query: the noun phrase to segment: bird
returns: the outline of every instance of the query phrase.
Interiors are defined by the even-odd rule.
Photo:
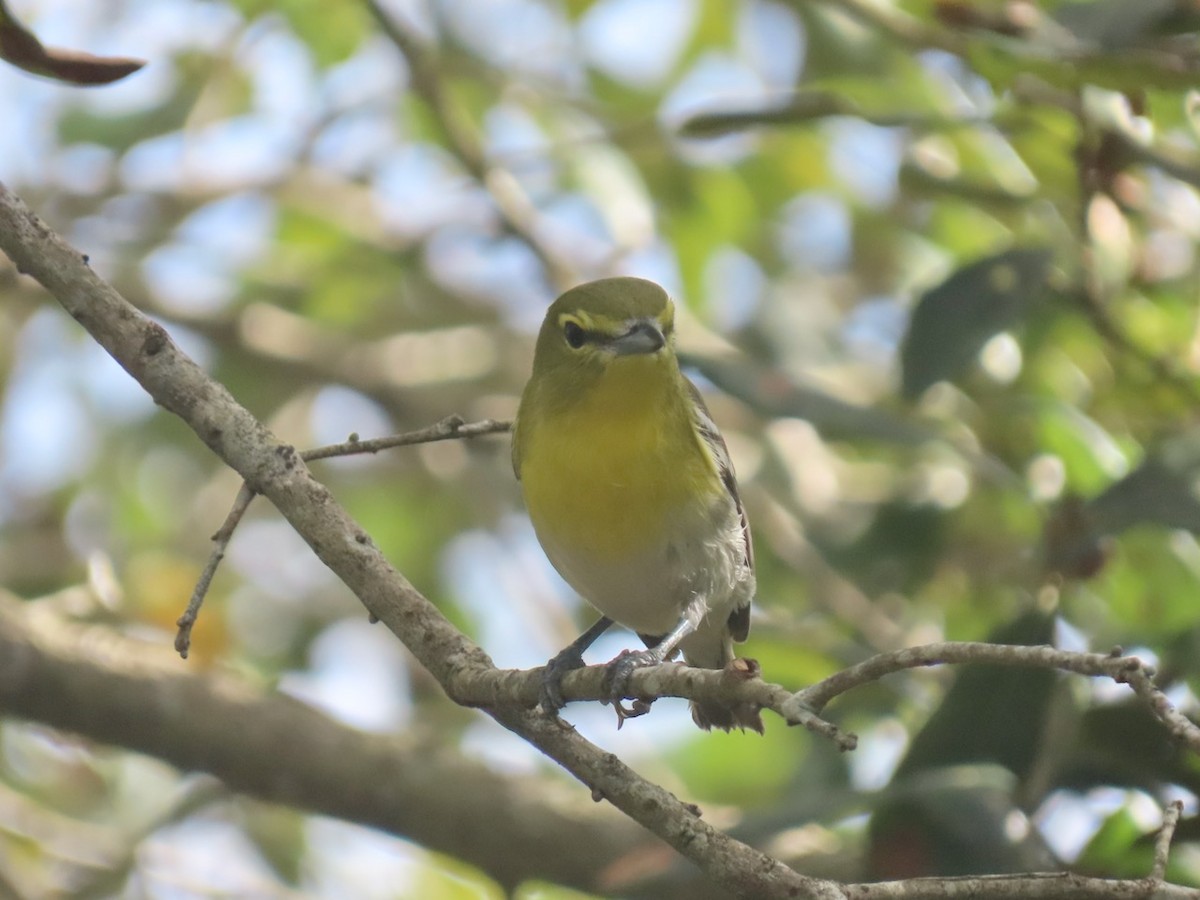
[[[566,673],[583,665],[583,652],[615,622],[639,634],[647,648],[623,652],[608,664],[607,678],[619,720],[648,711],[646,703],[625,709],[620,702],[634,670],[669,660],[680,651],[687,665],[721,670],[734,659],[733,643],[747,639],[756,584],[751,534],[727,447],[696,387],[681,372],[675,349],[675,305],[665,290],[653,281],[632,277],[611,277],[584,283],[567,290],[549,306],[537,337],[531,376],[521,396],[513,433],[513,465],[537,539],[559,575],[602,616],[546,665],[540,696],[540,706],[554,715],[565,705],[560,684]],[[700,728],[764,730],[757,707],[692,701],[692,718]]]

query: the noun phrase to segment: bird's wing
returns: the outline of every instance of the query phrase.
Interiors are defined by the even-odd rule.
[[[691,397],[696,427],[715,460],[721,480],[733,501],[740,517],[744,547],[744,563],[752,572],[754,567],[753,547],[749,523],[739,494],[735,471],[725,442],[698,390],[690,380],[684,379]],[[748,603],[733,610],[728,621],[732,637],[737,641],[744,641],[748,635],[750,607]]]

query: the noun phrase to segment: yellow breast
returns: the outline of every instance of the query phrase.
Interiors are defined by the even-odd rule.
[[[521,430],[521,478],[529,514],[544,545],[554,545],[560,556],[584,556],[593,562],[614,562],[646,552],[675,538],[673,523],[685,511],[708,502],[722,487],[713,461],[696,436],[686,399],[680,400],[674,373],[663,373],[659,359],[631,358],[618,361],[570,406]]]

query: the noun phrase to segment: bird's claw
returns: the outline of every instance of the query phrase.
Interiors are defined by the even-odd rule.
[[[539,706],[547,715],[554,715],[565,706],[567,701],[562,692],[562,680],[568,673],[584,666],[582,651],[571,644],[546,663],[539,692]]]
[[[635,718],[649,712],[652,701],[634,698],[631,706],[625,707],[621,701],[627,697],[632,675],[638,669],[658,664],[660,660],[651,650],[630,651],[626,649],[607,665],[604,680],[604,687],[616,711],[619,729],[627,718]]]
[[[625,720],[642,716],[650,712],[653,701],[638,699],[634,699],[628,708],[618,699],[611,700],[617,716],[617,730],[621,729]]]

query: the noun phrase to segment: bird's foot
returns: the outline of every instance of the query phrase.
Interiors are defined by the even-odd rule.
[[[604,680],[604,687],[617,714],[619,730],[626,719],[639,717],[649,712],[653,701],[634,698],[630,706],[625,706],[622,702],[628,695],[630,681],[634,672],[638,669],[656,665],[662,661],[659,655],[652,650],[631,651],[626,649],[607,665]]]
[[[581,649],[573,644],[564,649],[546,663],[539,692],[539,705],[546,714],[553,716],[566,705],[566,700],[562,693],[562,680],[570,672],[585,666]]]

